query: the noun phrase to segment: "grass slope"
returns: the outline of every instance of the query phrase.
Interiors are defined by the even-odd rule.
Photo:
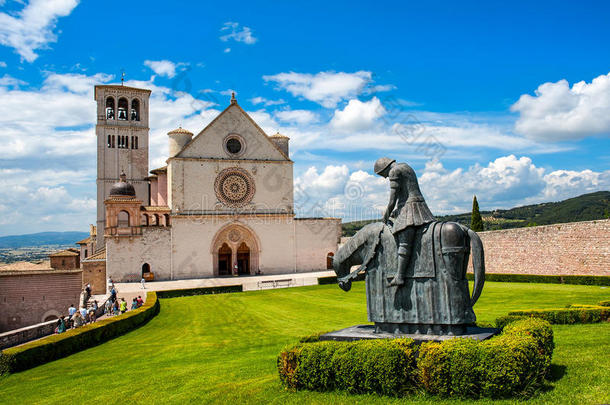
[[[342,393],[290,392],[283,389],[279,383],[275,364],[276,356],[283,346],[293,342],[299,337],[320,331],[326,331],[366,322],[364,283],[355,283],[352,291],[344,293],[334,285],[167,299],[161,300],[161,313],[143,327],[102,345],[27,371],[0,378],[0,404],[73,403],[271,403],[286,404],[318,403],[322,404],[387,403],[472,403],[472,401],[449,401],[417,395],[404,399],[362,395],[352,396]],[[552,404],[565,403],[583,404],[608,403],[610,397],[604,389],[610,386],[610,357],[606,354],[610,343],[610,324],[554,326],[556,346],[553,362],[555,381],[549,389],[527,402]],[[475,308],[480,322],[489,322],[513,309],[548,308],[574,303],[590,304],[609,298],[610,290],[604,287],[542,284],[498,283],[489,282]]]

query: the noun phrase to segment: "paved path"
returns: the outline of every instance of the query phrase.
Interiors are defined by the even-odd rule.
[[[118,293],[119,298],[124,296],[127,300],[133,298],[134,295],[143,295],[147,291],[158,291],[195,288],[234,285],[242,285],[244,291],[261,289],[293,287],[309,285],[316,285],[318,277],[335,276],[334,271],[322,271],[320,272],[298,273],[252,276],[241,276],[235,277],[231,276],[211,278],[167,281],[160,281],[146,282],[146,290],[142,289],[140,282],[122,283],[115,283]]]

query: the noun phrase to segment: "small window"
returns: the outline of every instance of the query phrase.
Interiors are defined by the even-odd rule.
[[[107,137],[107,147],[110,148],[112,147],[112,137],[113,136],[109,135]]]
[[[241,151],[242,147],[241,143],[238,139],[234,138],[231,138],[227,141],[226,146],[228,151],[233,154],[237,154]]]

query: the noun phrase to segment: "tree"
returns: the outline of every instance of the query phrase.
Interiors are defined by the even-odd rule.
[[[484,227],[482,218],[479,209],[478,200],[477,202],[476,194],[473,199],[473,202],[471,218],[471,229],[476,232],[484,231]]]

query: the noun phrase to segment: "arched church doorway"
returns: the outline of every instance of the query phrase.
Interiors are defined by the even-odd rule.
[[[237,250],[237,255],[238,273],[239,275],[250,274],[250,250],[246,243],[242,242],[239,246]]]
[[[145,273],[149,273],[150,271],[150,265],[148,263],[144,263],[142,266],[142,277],[144,277]]]
[[[218,252],[218,275],[230,275],[232,266],[232,250],[227,243],[223,243]]]
[[[252,229],[241,223],[235,222],[223,227],[217,232],[210,247],[210,252],[212,257],[214,274],[220,276],[233,274],[234,265],[237,265],[237,271],[238,275],[256,274],[259,270],[260,243],[258,237]]]

